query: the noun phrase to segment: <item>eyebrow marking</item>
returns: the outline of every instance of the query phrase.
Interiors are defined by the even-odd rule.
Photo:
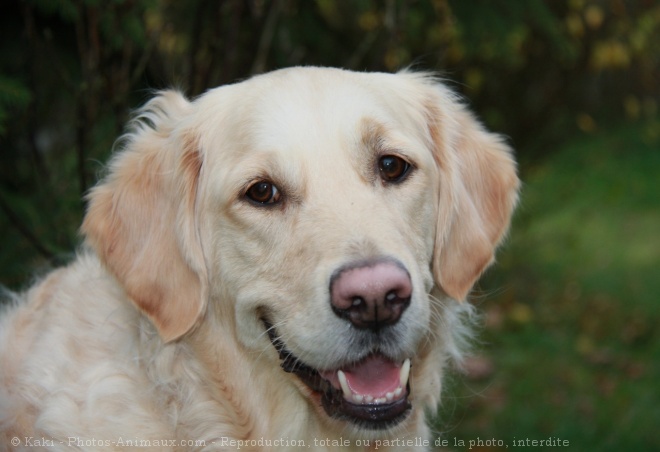
[[[361,120],[360,129],[361,143],[366,147],[374,151],[381,151],[385,146],[385,137],[387,133],[387,127],[381,123],[372,118],[366,117]]]

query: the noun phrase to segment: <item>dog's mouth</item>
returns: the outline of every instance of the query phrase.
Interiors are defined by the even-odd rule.
[[[303,383],[320,396],[322,405],[326,413],[332,418],[347,421],[365,429],[378,430],[388,429],[398,424],[407,417],[412,407],[408,398],[410,393],[409,375],[410,371],[410,360],[406,359],[402,363],[398,363],[379,353],[374,353],[361,360],[338,369],[317,370],[303,363],[287,349],[271,324],[263,320],[271,342],[277,351],[281,360],[281,366],[284,371],[295,374]]]

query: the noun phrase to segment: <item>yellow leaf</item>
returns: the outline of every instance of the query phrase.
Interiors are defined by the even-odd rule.
[[[576,119],[577,125],[581,131],[589,133],[594,131],[597,129],[597,125],[594,119],[588,114],[584,113],[579,113]]]
[[[533,314],[531,308],[527,305],[520,303],[516,303],[511,310],[509,314],[510,318],[517,323],[524,324],[528,323],[532,320]]]
[[[593,29],[598,29],[602,25],[604,18],[604,14],[601,8],[595,5],[591,5],[586,9],[585,14],[585,20],[588,26]]]
[[[641,104],[635,96],[630,95],[625,98],[623,102],[625,111],[627,116],[631,118],[635,119],[639,117],[641,112]]]

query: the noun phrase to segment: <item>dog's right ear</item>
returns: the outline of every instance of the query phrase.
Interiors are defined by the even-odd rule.
[[[204,312],[208,293],[207,273],[199,235],[196,209],[198,182],[203,162],[195,132],[182,128],[181,124],[192,105],[178,92],[164,91],[146,105],[134,123],[134,130],[125,137],[125,144],[112,163],[109,176],[88,194],[89,207],[82,226],[82,231],[105,265],[116,278],[139,309],[150,318],[164,341],[177,339],[194,327]]]

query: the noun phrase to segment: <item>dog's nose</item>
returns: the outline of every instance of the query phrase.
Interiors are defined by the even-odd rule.
[[[409,306],[412,293],[412,285],[409,274],[400,263],[389,261],[379,261],[372,263],[362,264],[341,269],[333,275],[330,285],[330,292],[332,309],[339,317],[349,320],[355,327],[377,331],[382,327],[395,324],[400,318],[403,312]]]

